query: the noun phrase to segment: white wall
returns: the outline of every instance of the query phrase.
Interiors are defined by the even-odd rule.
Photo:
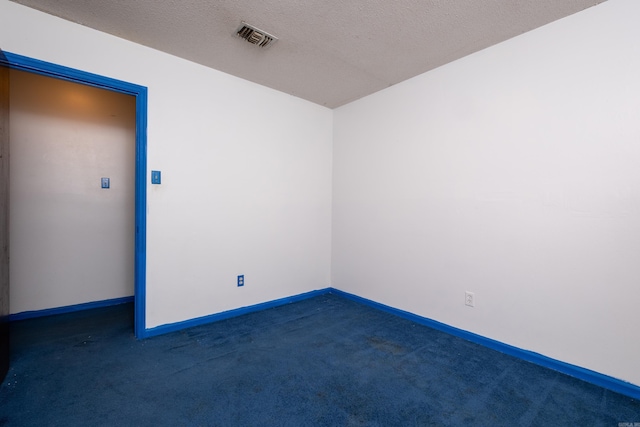
[[[338,109],[334,112],[333,287],[494,339],[640,385],[638,323],[640,292],[640,101],[640,1],[612,0],[475,54]],[[476,308],[464,307],[464,290],[476,292]]]
[[[11,312],[16,313],[134,295],[135,97],[29,73],[11,70],[10,130],[11,152],[10,187],[10,257]],[[100,177],[110,177],[110,190],[101,189]]]
[[[458,61],[332,112],[304,101],[162,53],[6,1],[0,0],[0,46],[3,50],[147,86],[149,90],[149,169],[163,170],[163,185],[148,187],[147,328],[325,287],[329,285],[542,354],[640,384],[636,361],[640,346],[635,331],[640,272],[637,261],[640,250],[640,174],[636,165],[639,152],[640,60],[636,19],[640,5],[632,0],[613,0]],[[463,306],[463,291],[476,292],[476,308]],[[248,99],[261,114],[248,120],[244,107]],[[334,142],[333,224],[331,220],[332,137]],[[247,286],[236,289],[235,275],[246,273]]]
[[[332,112],[328,109],[175,57],[86,28],[4,0],[0,0],[0,47],[6,51],[146,86],[149,90],[148,125],[148,170],[162,170],[163,185],[148,187],[147,240],[147,327],[153,327],[330,286]],[[237,274],[245,274],[246,284],[242,289],[235,286]],[[259,111],[254,117],[247,113]]]

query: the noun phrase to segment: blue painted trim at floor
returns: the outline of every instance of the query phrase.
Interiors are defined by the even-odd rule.
[[[565,374],[635,399],[640,399],[640,387],[635,385],[600,373],[548,357],[531,351],[525,350],[457,328],[405,311],[339,290],[330,287],[330,293],[409,320],[481,345],[486,347],[536,364]]]
[[[330,293],[331,289],[326,288],[292,296],[231,310],[196,318],[146,329],[145,334],[145,338],[160,335],[214,322],[231,318],[288,304],[308,299],[313,297]]]
[[[105,307],[134,302],[134,296],[127,296],[129,297],[124,297],[98,301],[60,307],[46,309],[33,311],[27,311],[9,315],[9,322],[54,315],[68,313]]]
[[[630,383],[584,368],[564,362],[530,351],[522,349],[430,319],[333,288],[326,288],[275,300],[197,318],[146,329],[143,338],[156,336],[251,313],[300,301],[325,294],[333,294],[406,319],[467,340],[483,346],[536,364],[571,376],[590,383],[625,395],[635,399],[640,399],[640,387]],[[10,315],[9,320],[13,321],[103,307],[125,303],[134,302],[134,297],[119,298],[43,310],[24,312]]]

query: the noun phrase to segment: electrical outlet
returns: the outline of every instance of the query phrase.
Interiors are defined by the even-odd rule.
[[[237,286],[240,287],[244,286],[244,275],[238,275],[237,278]]]
[[[465,294],[465,305],[467,306],[474,307],[475,305],[475,294],[472,292],[466,291]]]

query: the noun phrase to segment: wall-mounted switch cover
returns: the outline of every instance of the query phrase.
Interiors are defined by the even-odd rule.
[[[151,174],[151,183],[154,184],[161,184],[161,171],[153,171],[152,169]]]
[[[237,278],[237,286],[240,287],[244,286],[244,275],[238,275]]]
[[[110,178],[106,177],[102,177],[101,180],[101,188],[105,189],[109,189],[110,187]]]

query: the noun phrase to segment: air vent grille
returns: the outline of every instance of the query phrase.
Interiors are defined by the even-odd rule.
[[[266,48],[276,42],[278,38],[264,31],[250,25],[244,22],[243,21],[241,25],[236,32],[236,35],[250,43],[258,46],[262,48]]]

